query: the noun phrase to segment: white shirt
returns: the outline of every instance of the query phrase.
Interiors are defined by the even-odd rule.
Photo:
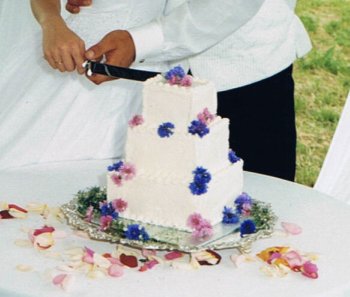
[[[148,24],[129,30],[135,43],[137,61],[147,60],[152,61],[174,61],[190,67],[193,74],[201,78],[209,79],[215,83],[218,91],[244,86],[271,76],[281,71],[293,63],[296,58],[305,55],[311,48],[311,43],[302,23],[295,14],[293,8],[295,1],[289,0],[236,0],[192,0],[179,5],[162,17]]]

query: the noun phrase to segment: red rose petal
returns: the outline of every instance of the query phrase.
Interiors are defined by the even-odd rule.
[[[166,260],[173,260],[183,257],[183,253],[182,253],[178,251],[173,251],[168,253],[164,256]]]
[[[18,206],[14,204],[9,204],[8,207],[9,209],[13,208],[11,209],[17,209],[15,210],[25,213],[29,212],[27,210]]]
[[[210,254],[215,258],[216,258],[216,262],[214,263],[209,262],[205,260],[200,260],[197,262],[201,265],[207,265],[211,266],[214,265],[218,265],[220,262],[222,258],[219,254],[211,250],[206,250],[206,252]]]
[[[10,214],[8,210],[3,210],[1,211],[0,212],[0,219],[13,219],[14,217]]]
[[[138,261],[136,257],[131,255],[130,256],[125,254],[121,254],[119,258],[122,264],[123,264],[128,267],[133,268],[139,267],[138,266]]]
[[[34,231],[33,236],[37,236],[43,233],[51,233],[55,231],[55,228],[47,226],[42,227],[44,228],[36,229]]]

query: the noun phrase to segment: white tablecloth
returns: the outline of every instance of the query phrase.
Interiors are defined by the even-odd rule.
[[[321,297],[350,296],[350,207],[336,200],[304,186],[257,174],[245,173],[245,189],[253,198],[270,202],[280,221],[293,222],[303,227],[302,234],[288,237],[276,236],[256,242],[253,246],[253,253],[275,245],[292,247],[301,251],[318,253],[320,257],[316,262],[319,268],[319,279],[313,280],[292,272],[286,278],[269,278],[258,269],[262,264],[258,262],[243,264],[237,269],[229,258],[234,252],[233,250],[218,251],[224,257],[220,265],[191,270],[174,269],[165,265],[159,265],[149,271],[142,273],[129,268],[121,278],[106,278],[95,280],[82,277],[76,281],[69,292],[62,291],[45,278],[45,271],[57,265],[57,260],[44,257],[34,249],[19,247],[14,244],[15,240],[26,236],[18,230],[23,226],[37,228],[41,218],[33,216],[25,220],[0,220],[0,297],[45,297],[82,296],[86,297],[109,296],[137,296],[148,297],[161,296],[202,297],[211,296],[278,297],[314,296]],[[100,184],[104,179],[105,169],[110,161],[84,162],[66,163],[27,167],[0,172],[0,201],[6,201],[24,206],[28,202],[36,201],[56,205],[68,202],[77,191],[86,187]],[[64,247],[87,246],[101,253],[113,250],[113,244],[92,241],[76,237],[64,239]],[[20,272],[15,268],[19,263],[33,266],[33,272]],[[60,229],[71,230],[68,226],[63,225]]]

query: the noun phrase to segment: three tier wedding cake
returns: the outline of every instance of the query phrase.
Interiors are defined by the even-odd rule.
[[[224,206],[232,205],[235,198],[242,193],[243,183],[243,161],[237,157],[229,148],[229,120],[216,116],[217,106],[216,90],[213,83],[186,75],[180,67],[175,67],[164,76],[160,75],[145,81],[143,92],[143,115],[136,115],[130,120],[126,145],[125,160],[117,162],[109,167],[107,191],[108,200],[122,201],[128,205],[120,216],[126,218],[148,223],[190,231],[188,223],[189,218],[198,215],[214,225],[222,221]]]

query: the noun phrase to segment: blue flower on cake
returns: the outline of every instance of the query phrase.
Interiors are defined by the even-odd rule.
[[[191,86],[192,84],[192,76],[188,75],[186,75],[184,70],[181,66],[177,66],[165,73],[165,78],[170,85],[176,85],[187,86]]]
[[[201,195],[207,192],[208,186],[208,184],[211,180],[211,175],[208,171],[208,170],[202,167],[198,167],[192,172],[194,176],[193,182],[190,183],[189,187],[191,191],[192,194],[197,195]]]
[[[240,227],[240,236],[242,237],[247,234],[251,234],[256,232],[256,226],[253,220],[248,219],[243,222],[242,223]]]
[[[118,162],[111,165],[107,167],[108,171],[119,171],[120,167],[123,166],[124,162],[122,161],[118,161]]]
[[[204,136],[210,132],[210,131],[206,124],[198,120],[193,120],[188,128],[188,132],[193,135],[197,135],[202,138]]]
[[[239,161],[240,159],[233,150],[230,149],[229,152],[228,157],[230,162],[233,164]]]
[[[141,225],[135,224],[131,224],[127,226],[127,229],[126,229],[124,234],[127,239],[132,240],[137,240],[148,241],[150,238],[144,227],[139,226]]]
[[[174,134],[174,130],[175,126],[173,123],[169,122],[166,122],[162,124],[158,127],[158,135],[162,138],[169,137]]]
[[[239,222],[239,216],[234,212],[233,208],[232,208],[225,206],[224,209],[223,213],[223,217],[222,222],[225,224],[235,224]]]
[[[252,198],[246,193],[244,192],[236,198],[234,202],[236,205],[237,212],[245,216],[249,216],[251,214],[252,202],[253,204]]]
[[[208,188],[207,184],[203,183],[201,183],[192,182],[189,187],[191,191],[192,194],[197,195],[201,195],[206,193]]]

